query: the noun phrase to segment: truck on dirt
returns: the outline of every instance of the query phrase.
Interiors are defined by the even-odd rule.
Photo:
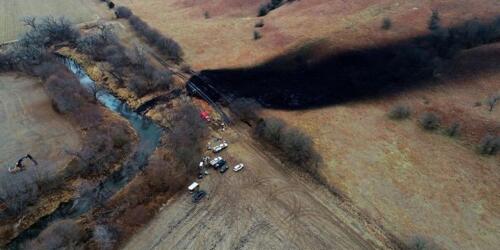
[[[192,201],[193,203],[197,203],[208,194],[203,190],[200,190],[193,193],[192,197]]]
[[[233,167],[233,171],[236,172],[240,171],[246,166],[242,163],[241,163],[237,164],[237,165]]]
[[[192,193],[198,190],[199,188],[199,184],[197,182],[193,182],[188,188],[188,191]]]
[[[227,165],[223,165],[219,168],[219,172],[222,174],[223,174],[228,170],[228,166]]]
[[[228,143],[226,142],[222,142],[222,143],[214,147],[213,150],[214,153],[218,153],[222,151],[223,150],[228,147]]]

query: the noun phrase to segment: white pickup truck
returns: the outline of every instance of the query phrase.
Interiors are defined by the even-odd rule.
[[[212,149],[214,153],[218,153],[222,151],[223,150],[228,147],[228,143],[226,142],[222,142],[222,143],[214,147],[212,148],[214,149]]]

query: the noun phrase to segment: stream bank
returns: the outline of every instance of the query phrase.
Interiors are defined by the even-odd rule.
[[[96,91],[95,95],[100,104],[111,111],[119,115],[127,120],[135,131],[139,138],[139,142],[133,155],[123,166],[108,176],[95,187],[91,191],[62,203],[52,213],[41,218],[34,224],[25,230],[9,243],[8,249],[19,249],[24,242],[36,237],[50,224],[58,220],[65,219],[75,219],[92,210],[94,204],[105,201],[121,189],[140,171],[147,165],[148,158],[154,151],[159,143],[159,139],[164,131],[163,128],[157,125],[150,119],[140,114],[134,112],[132,108],[105,89],[100,89]],[[62,60],[65,66],[78,78],[81,85],[86,89],[90,91],[97,89],[96,83],[88,76],[81,66],[71,59],[63,58]]]

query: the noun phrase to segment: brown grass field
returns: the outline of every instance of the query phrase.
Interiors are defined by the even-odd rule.
[[[0,163],[1,168],[0,174],[4,175],[8,174],[7,169],[15,164],[19,158],[29,153],[38,161],[40,170],[64,167],[73,157],[65,153],[65,150],[77,151],[81,148],[80,139],[80,134],[64,117],[58,114],[53,110],[50,99],[37,79],[18,75],[11,73],[6,74],[4,72],[0,77]]]
[[[500,156],[484,157],[475,152],[476,145],[485,133],[500,134],[500,107],[489,113],[485,105],[475,106],[476,101],[484,103],[489,96],[500,93],[500,74],[494,70],[468,74],[470,69],[500,64],[500,45],[494,44],[464,52],[442,74],[426,87],[376,99],[369,99],[327,107],[301,111],[266,111],[269,115],[278,116],[307,132],[313,139],[326,164],[321,171],[330,183],[351,199],[353,203],[389,231],[405,242],[412,242],[417,236],[445,249],[495,249],[499,246],[500,204]],[[296,1],[272,12],[263,18],[256,17],[258,7],[263,1],[244,1],[146,0],[142,1],[118,0],[119,4],[127,5],[138,15],[152,26],[177,40],[183,46],[186,61],[198,70],[241,67],[258,64],[304,44],[319,41],[327,45],[321,53],[381,45],[425,33],[431,10],[438,9],[445,27],[475,18],[488,19],[500,14],[500,2],[493,0],[448,0],[426,1],[360,0],[355,1],[325,0]],[[443,118],[443,127],[457,120],[462,124],[462,133],[457,139],[446,137],[440,132],[425,132],[417,124],[417,119],[424,111],[434,111]],[[410,120],[399,122],[388,119],[387,114],[391,107],[401,103],[412,107],[412,116]],[[264,19],[265,26],[261,29],[262,39],[254,41],[252,37],[255,21]],[[394,26],[388,31],[381,31],[380,27],[383,17],[390,17]],[[204,18],[204,11],[210,12],[210,18]]]
[[[404,241],[408,242],[417,236],[431,240],[437,245],[449,249],[493,249],[500,244],[498,234],[500,198],[497,191],[500,187],[500,156],[488,157],[478,155],[474,149],[485,133],[500,134],[500,107],[490,113],[485,105],[475,107],[475,102],[484,102],[492,93],[500,93],[499,72],[492,72],[463,79],[455,79],[446,74],[434,86],[378,99],[366,100],[306,111],[268,111],[270,115],[277,116],[302,129],[312,137],[326,164],[322,171],[332,185],[338,188],[371,217]],[[457,120],[461,125],[461,135],[457,138],[450,138],[439,132],[428,132],[419,127],[417,120],[422,113],[429,110],[438,113],[442,118],[442,126],[446,127]],[[464,71],[473,64],[481,68],[481,62],[469,58],[488,51],[495,60],[482,63],[500,63],[500,45],[477,48],[462,55],[454,70]],[[387,117],[388,110],[399,104],[409,105],[412,110],[412,118],[406,121],[393,121]]]
[[[73,22],[76,23],[88,22],[97,19],[98,17],[89,6],[88,1],[82,0],[10,0],[2,0],[0,3],[0,43],[14,40],[27,29],[22,25],[22,18],[26,16],[37,16],[35,17],[50,16],[59,17],[64,16]]]
[[[298,46],[320,40],[329,42],[332,51],[376,45],[426,32],[427,21],[432,9],[439,9],[444,25],[453,24],[476,17],[489,18],[499,13],[500,2],[493,0],[449,0],[427,1],[361,0],[350,1],[338,0],[319,0],[297,1],[274,10],[264,17],[257,17],[258,7],[267,0],[225,0],[207,1],[185,0],[118,0],[114,2],[130,7],[134,13],[154,27],[178,41],[184,49],[186,61],[196,69],[212,69],[229,68],[253,65],[282,54]],[[254,23],[263,18],[265,26],[259,30],[263,37],[258,41],[253,40]],[[389,17],[393,22],[393,26],[389,32],[381,32],[380,27],[384,17]],[[206,19],[204,15],[205,10],[209,12],[210,18]]]

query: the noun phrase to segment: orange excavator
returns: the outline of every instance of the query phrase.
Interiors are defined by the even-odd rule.
[[[11,168],[8,169],[10,173],[15,173],[23,171],[25,168],[24,164],[23,163],[24,160],[29,159],[34,165],[38,165],[37,161],[29,154],[27,154],[27,155],[19,159],[16,164],[15,167]]]

